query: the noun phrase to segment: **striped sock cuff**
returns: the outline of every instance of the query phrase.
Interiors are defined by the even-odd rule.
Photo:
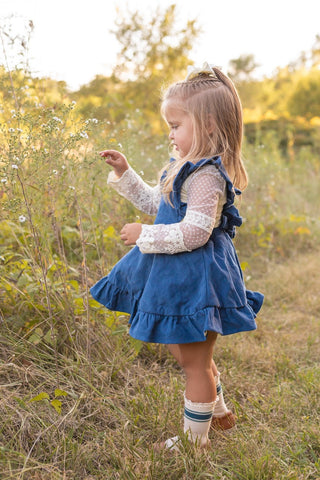
[[[208,430],[209,432],[215,401],[208,403],[201,403],[193,402],[189,400],[184,396],[185,403],[184,416],[184,433],[188,432],[193,443],[200,442],[200,445],[205,445],[208,441]]]
[[[217,395],[220,395],[222,391],[222,388],[221,383],[217,383],[216,385],[216,389]]]
[[[189,408],[185,407],[184,414],[185,417],[190,420],[197,422],[206,422],[210,420],[212,418],[213,410],[206,412],[201,412],[201,413],[194,410],[190,410]]]
[[[185,408],[184,413],[186,418],[198,422],[205,422],[211,419],[213,411],[216,401],[208,403],[201,403],[193,402],[187,398],[184,394]]]

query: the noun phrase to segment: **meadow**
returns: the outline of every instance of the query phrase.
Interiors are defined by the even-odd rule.
[[[232,434],[212,433],[210,450],[200,451],[185,444],[180,455],[154,452],[152,444],[181,430],[183,375],[163,346],[143,344],[128,337],[127,316],[106,311],[90,297],[89,289],[97,279],[106,274],[128,249],[121,244],[119,233],[122,225],[129,221],[153,222],[106,186],[108,168],[97,154],[103,148],[118,148],[125,153],[133,166],[151,184],[157,181],[157,172],[168,161],[168,141],[165,134],[150,137],[138,112],[121,123],[84,119],[77,112],[77,104],[67,102],[47,107],[30,101],[21,110],[9,105],[2,110],[0,177],[0,478],[28,480],[158,479],[177,480],[217,479],[230,480],[315,480],[320,478],[320,446],[319,423],[320,364],[319,285],[320,258],[319,189],[319,159],[308,146],[298,148],[289,156],[282,153],[274,136],[267,133],[254,143],[244,142],[244,157],[251,181],[239,205],[244,222],[235,239],[247,287],[265,293],[265,302],[258,319],[258,331],[218,339],[214,357],[222,374],[226,401],[238,417],[237,429]]]

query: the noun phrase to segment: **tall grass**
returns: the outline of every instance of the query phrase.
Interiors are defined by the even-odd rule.
[[[127,319],[124,315],[107,312],[89,296],[89,287],[110,269],[127,250],[120,242],[119,230],[128,220],[152,221],[110,191],[106,184],[107,168],[96,152],[103,148],[122,148],[138,171],[143,170],[151,182],[166,160],[166,140],[152,139],[144,144],[139,127],[140,118],[129,120],[135,126],[134,134],[111,124],[78,117],[74,104],[46,108],[34,105],[26,110],[6,110],[1,131],[0,196],[1,219],[0,224],[0,372],[1,378],[0,463],[1,479],[225,479],[316,479],[320,477],[319,440],[319,300],[317,287],[319,280],[319,216],[317,205],[319,163],[305,151],[297,152],[294,161],[283,158],[271,143],[246,147],[246,163],[252,181],[239,206],[245,221],[235,240],[248,287],[264,291],[266,297],[257,332],[219,339],[215,356],[222,373],[227,398],[238,417],[238,429],[232,436],[212,435],[211,449],[203,452],[186,445],[180,456],[153,452],[152,443],[174,434],[181,429],[183,377],[164,347],[132,341],[127,335]]]

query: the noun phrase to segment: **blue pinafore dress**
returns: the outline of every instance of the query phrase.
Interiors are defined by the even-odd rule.
[[[242,224],[242,220],[234,204],[235,190],[221,162],[220,157],[207,158],[194,164],[190,162],[184,164],[175,178],[171,195],[172,206],[161,198],[155,224],[170,224],[180,222],[186,214],[187,204],[181,201],[181,187],[186,178],[192,173],[207,164],[215,165],[226,182],[227,192],[227,200],[223,208],[220,226],[213,229],[211,236],[205,245],[190,252],[183,252],[171,255],[167,254],[142,254],[137,245],[117,263],[108,275],[96,283],[90,290],[93,298],[111,310],[129,313],[130,335],[137,339],[148,342],[168,344],[178,344],[205,341],[207,332],[212,331],[225,335],[256,329],[255,317],[263,302],[262,293],[246,290],[241,270],[232,240],[236,228]]]

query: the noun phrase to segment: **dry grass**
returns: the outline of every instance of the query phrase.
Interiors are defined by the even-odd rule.
[[[258,321],[259,327],[256,332],[218,339],[215,357],[223,374],[225,395],[239,417],[237,430],[232,436],[216,435],[212,438],[212,447],[208,452],[196,451],[188,445],[180,456],[155,453],[150,445],[157,440],[176,433],[181,425],[183,377],[163,348],[144,346],[138,356],[126,336],[108,335],[103,325],[96,325],[91,331],[91,365],[81,349],[81,331],[72,354],[59,353],[57,360],[50,347],[44,343],[35,346],[13,335],[7,322],[2,324],[0,375],[1,379],[0,436],[1,479],[67,480],[114,479],[239,479],[243,480],[276,479],[320,479],[319,396],[320,384],[319,345],[320,331],[319,320],[320,302],[318,293],[320,258],[316,253],[302,255],[281,265],[270,265],[268,273],[258,280],[260,290],[266,293],[266,301]],[[60,398],[62,407],[60,416],[50,402],[57,387],[68,394]],[[50,399],[30,402],[39,392],[46,392]],[[252,288],[257,286],[257,281],[252,281]]]

